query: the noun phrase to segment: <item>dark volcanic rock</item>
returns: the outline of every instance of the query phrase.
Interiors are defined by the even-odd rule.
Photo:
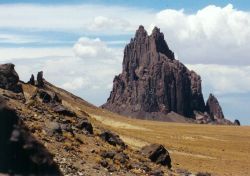
[[[8,64],[4,64],[0,65],[0,88],[1,88],[17,92],[20,92],[20,86],[18,86],[19,77],[14,68],[15,66],[15,65],[10,63]]]
[[[32,73],[30,80],[28,82],[29,84],[34,85],[35,85],[35,79],[33,74]]]
[[[171,167],[171,160],[170,156],[168,152],[162,145],[156,144],[153,144],[146,146],[141,149],[141,152],[148,158],[153,162],[157,163],[155,164],[160,164],[165,166],[167,165],[170,169]]]
[[[4,104],[3,100],[0,96],[0,156],[0,173],[4,173],[14,175],[61,175],[57,165],[54,163],[52,155],[47,151],[45,147],[34,139],[29,133],[26,128],[22,125],[21,121],[14,111],[10,109]]]
[[[234,125],[240,126],[240,121],[236,119],[235,118]]]
[[[37,77],[37,86],[41,88],[44,87],[43,73],[43,71],[39,71],[41,72],[38,72]]]
[[[38,96],[42,101],[44,103],[53,103],[51,104],[57,103],[61,103],[61,101],[59,97],[58,97],[56,93],[49,91],[41,89],[39,89],[38,92]]]
[[[84,130],[90,134],[93,134],[93,127],[91,123],[89,122],[87,118],[80,118],[80,119],[77,124],[76,127],[79,129]]]
[[[56,105],[52,108],[54,112],[55,112],[61,115],[73,117],[77,115],[72,111],[63,106],[63,105],[58,104]]]
[[[100,138],[112,145],[116,146],[117,145],[124,147],[125,147],[125,143],[122,141],[118,135],[113,133],[109,131],[105,131],[100,134]]]
[[[140,117],[145,118],[145,116],[152,116],[153,113],[157,113],[156,116],[159,117],[173,111],[184,116],[194,118],[194,110],[204,112],[205,106],[201,88],[201,80],[200,76],[190,70],[177,60],[175,60],[174,53],[169,48],[166,42],[165,42],[163,33],[161,33],[159,28],[154,28],[152,34],[148,35],[143,26],[140,26],[131,42],[125,47],[124,53],[122,73],[114,78],[113,85],[113,89],[106,103],[102,107],[118,113],[135,117]]]
[[[216,97],[212,94],[210,94],[206,104],[206,111],[211,117],[212,118],[216,120],[220,119],[224,119],[224,115],[221,107]]]

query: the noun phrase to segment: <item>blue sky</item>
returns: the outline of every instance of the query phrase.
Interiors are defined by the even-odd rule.
[[[31,74],[43,70],[47,80],[76,94],[94,104],[99,105],[103,104],[108,97],[112,86],[113,77],[121,72],[121,67],[124,47],[129,41],[140,24],[144,25],[149,34],[154,26],[160,27],[170,47],[175,53],[178,59],[187,65],[189,69],[193,69],[202,76],[204,97],[207,98],[210,92],[214,93],[220,101],[226,116],[231,120],[238,119],[244,124],[250,124],[250,110],[248,106],[250,102],[250,61],[249,57],[250,43],[250,5],[247,1],[239,0],[228,1],[224,0],[211,1],[203,0],[178,1],[162,0],[147,0],[141,1],[137,0],[73,0],[69,1],[61,0],[48,1],[16,0],[0,0],[0,63],[13,62],[22,80],[27,81]]]
[[[28,0],[1,0],[0,2],[3,3],[27,3],[48,4],[80,4],[84,3],[93,4],[116,5],[121,6],[131,6],[145,8],[150,8],[158,10],[166,9],[167,8],[176,9],[180,9],[184,8],[189,11],[196,11],[206,6],[213,4],[219,6],[224,6],[228,4],[229,3],[233,4],[235,8],[243,10],[249,10],[250,6],[250,5],[247,0],[230,0],[232,1],[224,0],[213,0],[215,1],[207,0],[175,0],[177,1],[171,0],[125,0],[73,0],[46,0],[42,1]]]

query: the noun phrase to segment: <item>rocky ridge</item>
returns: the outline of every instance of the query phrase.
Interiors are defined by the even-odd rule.
[[[175,59],[174,53],[170,50],[164,38],[164,35],[159,28],[155,27],[149,36],[143,26],[139,26],[134,38],[132,38],[129,44],[127,44],[124,50],[124,55],[122,67],[122,73],[115,77],[113,83],[113,88],[107,101],[102,107],[109,110],[120,114],[137,118],[170,121],[179,121],[178,118],[170,118],[175,113],[180,116],[187,122],[208,123],[217,123],[224,124],[232,124],[232,123],[224,119],[224,115],[217,99],[211,94],[205,106],[205,104],[202,92],[201,77],[193,71],[191,71],[183,64],[179,61]]]

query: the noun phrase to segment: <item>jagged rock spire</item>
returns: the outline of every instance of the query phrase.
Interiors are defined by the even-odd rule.
[[[217,99],[213,94],[210,94],[208,99],[206,103],[206,110],[210,116],[214,119],[224,119],[224,115],[221,107],[218,100]]]
[[[164,34],[160,32],[160,29],[156,27],[153,30],[151,35],[149,35],[143,26],[139,26],[134,38],[131,41],[124,49],[123,67],[122,73],[114,78],[113,89],[107,102],[103,107],[122,114],[145,118],[145,116],[152,117],[151,114],[156,114],[157,118],[172,111],[188,117],[193,117],[193,110],[204,112],[205,106],[201,89],[201,78],[194,72],[189,71],[182,63],[174,59],[174,53],[169,48],[164,38]]]
[[[43,71],[39,71],[41,72],[38,72],[37,77],[37,87],[41,87],[40,88],[44,87],[43,73]]]

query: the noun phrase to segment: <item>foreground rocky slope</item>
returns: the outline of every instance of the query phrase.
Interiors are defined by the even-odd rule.
[[[0,97],[0,129],[1,137],[0,144],[1,148],[0,153],[0,171],[4,173],[11,173],[27,175],[32,173],[38,175],[61,175],[58,167],[53,160],[52,154],[49,153],[47,149],[32,136],[23,124],[23,123],[13,110],[8,108],[3,97]]]
[[[217,100],[214,96],[210,96],[206,107],[203,97],[201,85],[201,77],[193,71],[191,71],[179,61],[175,59],[174,53],[170,50],[164,38],[164,36],[157,27],[154,28],[151,35],[149,35],[142,25],[136,32],[135,36],[125,48],[123,62],[122,73],[114,78],[113,85],[113,89],[107,101],[102,107],[121,114],[138,118],[171,121],[191,121],[197,119],[199,123],[216,123],[219,118],[221,124],[232,124],[232,123],[224,119],[222,110]],[[173,118],[170,116],[176,116]]]
[[[108,175],[168,175],[172,174],[177,175],[182,175],[171,166],[171,159],[169,153],[162,145],[156,144],[152,145],[148,144],[144,148],[137,150],[131,148],[116,134],[106,129],[99,123],[94,120],[87,112],[96,111],[100,111],[99,109],[79,98],[61,89],[54,86],[43,79],[43,72],[38,73],[37,80],[32,76],[29,82],[25,83],[19,80],[18,75],[15,71],[13,64],[0,65],[0,77],[1,81],[0,96],[0,149],[0,174],[29,175],[101,175],[99,176]],[[81,109],[79,105],[84,105],[85,109]],[[7,79],[12,76],[18,79]]]

